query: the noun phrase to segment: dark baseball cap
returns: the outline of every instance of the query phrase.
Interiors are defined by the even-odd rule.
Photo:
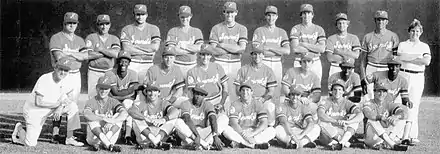
[[[336,81],[332,83],[331,89],[335,88],[333,87],[336,86],[341,86],[345,91],[345,82],[341,80],[336,80]]]
[[[147,14],[147,9],[146,5],[142,4],[136,4],[133,11],[134,11],[135,14]]]
[[[162,53],[162,56],[176,56],[176,54],[174,48],[169,48],[165,49]]]
[[[243,90],[241,89],[246,88],[252,89],[252,87],[250,85],[246,84],[242,84],[241,86],[240,84],[239,90]]]
[[[98,15],[97,18],[97,24],[106,23],[110,23],[110,16],[106,14],[100,14],[102,15]]]
[[[388,19],[388,13],[387,12],[382,10],[379,10],[375,12],[374,17],[374,18],[379,19]]]
[[[347,14],[343,13],[339,13],[336,15],[336,19],[335,20],[337,21],[342,19],[343,20],[348,20],[348,18]]]
[[[200,87],[198,86],[195,87],[191,90],[194,92],[195,92],[199,93],[205,96],[209,95],[208,94],[208,92]]]
[[[251,53],[249,54],[257,54],[264,53],[264,50],[261,49],[256,47],[253,47]]]
[[[377,91],[388,91],[388,90],[384,85],[383,83],[378,83],[374,84],[374,90]]]
[[[300,7],[300,13],[305,12],[313,12],[313,6],[310,4],[302,4]]]
[[[394,57],[390,59],[387,63],[389,65],[401,65],[401,62]]]
[[[103,76],[101,76],[98,80],[96,87],[99,88],[106,89],[110,89],[114,83],[111,81],[110,77],[109,77],[105,75]]]
[[[126,52],[128,51],[121,50],[118,54],[118,55],[117,59],[124,58],[125,58],[131,61],[131,57],[130,53]]]
[[[277,7],[273,6],[267,6],[265,10],[265,14],[270,13],[278,14],[278,10]]]
[[[64,23],[71,22],[73,22],[78,23],[78,19],[79,17],[77,13],[73,12],[66,12],[64,16]]]
[[[237,12],[238,11],[237,8],[237,4],[234,2],[226,2],[224,5],[224,11],[232,11]]]
[[[338,65],[341,67],[347,67],[354,68],[355,67],[354,62],[354,60],[350,58],[350,59],[345,60],[341,63]]]
[[[181,6],[179,9],[179,14],[178,12],[179,17],[181,16],[185,17],[192,16],[191,8],[188,6]]]
[[[73,60],[66,56],[64,57],[63,57],[57,60],[56,66],[59,68],[66,70],[72,70]]]

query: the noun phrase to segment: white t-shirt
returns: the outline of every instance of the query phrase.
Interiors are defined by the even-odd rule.
[[[398,51],[397,52],[402,56],[398,57],[403,60],[413,60],[417,58],[422,58],[425,56],[431,55],[430,49],[428,45],[426,43],[422,42],[415,43],[408,40],[407,41],[401,42],[398,47]],[[405,62],[403,62],[401,68],[404,69],[415,71],[424,71],[425,69],[425,65],[419,65],[411,63]]]

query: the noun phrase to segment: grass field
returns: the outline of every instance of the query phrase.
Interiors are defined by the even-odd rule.
[[[88,147],[75,147],[63,145],[56,145],[49,143],[51,130],[49,126],[52,123],[48,120],[44,126],[37,146],[35,147],[25,147],[17,145],[11,143],[10,137],[16,122],[24,122],[22,115],[21,117],[22,107],[27,94],[0,94],[0,153],[96,153],[88,150]],[[419,120],[420,130],[420,135],[419,139],[423,142],[414,147],[412,147],[405,153],[439,153],[440,147],[440,119],[437,115],[440,111],[440,97],[427,97],[422,100],[420,108]],[[273,146],[267,150],[241,149],[233,149],[227,148],[222,151],[192,151],[176,148],[166,152],[158,150],[137,150],[132,146],[121,145],[123,149],[122,153],[205,153],[235,153],[246,154],[250,153],[254,154],[261,153],[289,153],[293,152],[306,153],[354,153],[358,154],[365,153],[398,153],[390,150],[383,150],[379,151],[364,149],[356,149],[346,148],[341,151],[334,152],[323,150],[323,147],[319,146],[314,149],[306,148],[298,150],[286,150],[279,147]],[[85,141],[84,132],[78,130],[75,134],[82,140]],[[80,108],[84,108],[85,96],[82,96],[79,103]],[[86,127],[85,123],[81,124],[84,131]],[[108,153],[105,151],[101,151],[97,153]],[[82,116],[82,121],[84,120]]]

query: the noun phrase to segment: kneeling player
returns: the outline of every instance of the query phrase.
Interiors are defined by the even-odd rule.
[[[280,141],[286,144],[286,148],[293,149],[300,148],[311,142],[310,147],[316,147],[313,141],[317,139],[319,136],[321,129],[318,124],[317,125],[313,119],[313,108],[308,103],[304,103],[301,97],[301,92],[296,90],[292,89],[288,95],[288,99],[276,109],[277,120],[279,124],[276,128],[276,138]]]
[[[122,104],[117,100],[108,96],[110,92],[111,82],[109,78],[105,76],[101,76],[98,80],[96,87],[97,95],[89,100],[86,104],[84,110],[84,115],[88,125],[87,130],[87,143],[92,146],[92,151],[98,151],[101,147],[101,145],[106,149],[113,152],[120,152],[121,148],[118,146],[114,146],[119,136],[120,131],[123,121],[127,118],[128,114],[126,110]]]
[[[142,149],[147,148],[155,148],[159,149],[168,150],[171,148],[171,144],[163,142],[161,141],[170,134],[174,129],[175,124],[179,113],[177,109],[172,106],[169,101],[164,100],[159,98],[160,92],[159,88],[153,86],[149,86],[144,89],[142,93],[146,96],[145,102],[141,102],[138,104],[134,104],[129,110],[129,114],[133,117],[134,125],[134,131],[138,134],[142,134],[136,136],[136,139],[139,144],[138,148]]]
[[[349,140],[355,132],[363,118],[362,110],[352,102],[344,97],[343,96],[345,90],[344,83],[339,81],[334,83],[331,87],[331,91],[332,95],[328,98],[320,102],[318,109],[319,124],[322,130],[321,137],[321,143],[328,143],[328,150],[342,150],[342,146],[346,147],[350,147]]]
[[[240,95],[240,99],[232,104],[229,110],[229,126],[223,133],[225,137],[232,141],[232,148],[237,143],[250,148],[264,149],[268,149],[269,147],[268,141],[275,137],[275,129],[272,127],[268,127],[268,119],[267,110],[264,109],[263,104],[264,100],[260,98],[256,100],[253,96],[253,92],[252,88],[248,85],[242,85],[239,87]]]
[[[405,124],[405,119],[407,118],[408,114],[407,108],[400,104],[391,102],[387,102],[385,98],[387,94],[387,90],[385,87],[375,83],[374,90],[374,99],[371,100],[365,103],[363,109],[366,118],[368,118],[367,125],[366,123],[365,143],[370,147],[377,150],[381,149],[383,141],[392,149],[398,151],[406,151],[409,147],[398,144],[392,139],[391,134],[400,134],[404,133],[403,136],[407,139],[409,135],[409,131],[402,131]]]

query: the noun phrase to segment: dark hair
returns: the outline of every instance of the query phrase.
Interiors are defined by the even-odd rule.
[[[414,19],[410,24],[408,29],[408,33],[409,32],[413,29],[417,27],[420,27],[421,31],[423,31],[423,27],[420,21],[416,19]]]

